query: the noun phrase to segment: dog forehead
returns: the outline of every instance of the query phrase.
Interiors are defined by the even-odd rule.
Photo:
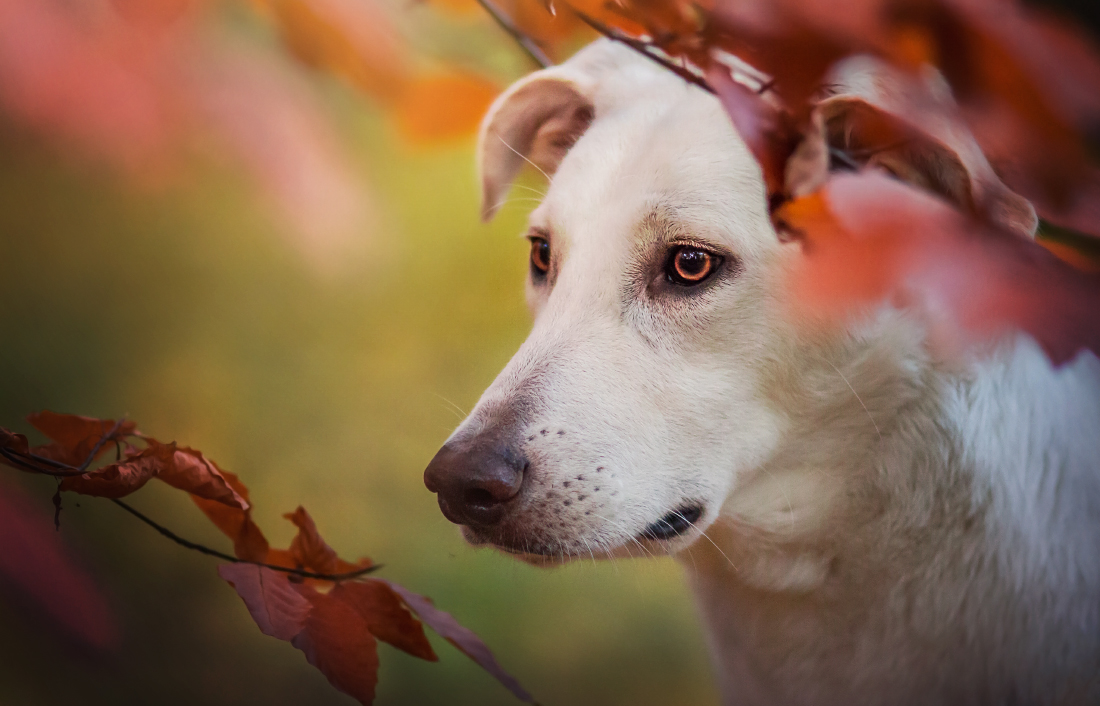
[[[707,239],[749,256],[774,246],[777,240],[767,215],[765,189],[759,167],[715,97],[671,75],[667,79],[641,85],[628,100],[617,94],[614,107],[601,115],[598,103],[596,119],[565,157],[551,183],[546,198],[531,215],[531,225],[549,230],[564,249],[591,246],[628,248],[640,225],[656,212],[686,235]]]

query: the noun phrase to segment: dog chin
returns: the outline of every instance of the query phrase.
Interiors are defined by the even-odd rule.
[[[560,552],[552,552],[532,551],[528,549],[522,549],[487,538],[471,527],[463,525],[460,530],[466,542],[472,546],[479,547],[491,547],[516,559],[533,566],[544,567],[561,566],[582,555]]]

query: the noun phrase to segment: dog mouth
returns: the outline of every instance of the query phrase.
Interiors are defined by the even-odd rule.
[[[580,547],[571,547],[572,542],[549,541],[545,539],[522,535],[510,536],[495,536],[463,524],[462,533],[467,542],[475,547],[489,545],[530,563],[560,563],[572,557],[591,554],[591,549],[584,550]],[[668,513],[634,536],[634,540],[669,541],[681,536],[693,529],[704,513],[703,505],[696,503],[687,503]]]
[[[640,535],[641,538],[658,541],[670,540],[682,535],[694,527],[694,523],[700,519],[703,513],[703,507],[698,504],[688,504],[670,512],[655,522],[646,527]]]

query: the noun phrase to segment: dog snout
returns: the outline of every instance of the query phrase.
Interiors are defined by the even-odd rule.
[[[438,502],[444,515],[455,524],[483,527],[498,524],[506,514],[509,503],[520,493],[527,464],[523,455],[509,446],[497,443],[480,443],[475,439],[473,443],[447,444],[440,449],[425,470],[424,479],[427,488],[438,495]]]

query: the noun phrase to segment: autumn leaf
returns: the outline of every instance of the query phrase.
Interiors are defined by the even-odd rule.
[[[375,637],[416,657],[429,661],[438,661],[437,656],[425,636],[422,625],[409,611],[403,598],[385,581],[373,579],[362,581],[341,582],[334,587],[329,595],[351,606],[365,619],[370,631]]]
[[[124,497],[138,490],[154,477],[169,463],[174,447],[157,444],[138,453],[128,456],[124,460],[78,475],[65,477],[60,484],[60,490],[80,493],[86,495],[113,498]]]
[[[790,288],[803,310],[840,318],[882,301],[892,301],[924,315],[938,339],[954,346],[1001,336],[1016,329],[1031,334],[1056,364],[1072,360],[1081,349],[1100,350],[1100,278],[1068,266],[1031,239],[999,230],[964,215],[937,198],[879,174],[835,174],[819,193],[794,201],[778,213],[783,222],[802,231],[805,256],[790,277]]]
[[[91,460],[90,455],[99,446],[96,457],[108,450],[111,442],[136,433],[136,424],[128,419],[119,422],[67,414],[59,414],[47,410],[28,415],[27,421],[55,443],[33,449],[34,453],[74,467],[79,467]]]
[[[376,687],[378,666],[377,644],[364,617],[356,610],[337,596],[319,593],[305,584],[298,589],[307,596],[312,607],[302,631],[291,640],[292,644],[304,653],[309,663],[321,671],[334,687],[358,700],[364,705],[372,703]]]
[[[232,585],[244,602],[253,619],[264,634],[290,642],[304,627],[311,608],[310,602],[291,584],[285,573],[247,563],[222,564],[217,569],[220,577]]]
[[[529,703],[535,703],[533,697],[518,682],[500,666],[495,657],[485,644],[475,633],[459,624],[451,615],[435,607],[428,598],[412,592],[393,582],[385,581],[418,618],[473,660],[495,678],[520,700]]]
[[[165,450],[166,462],[157,475],[159,479],[172,486],[196,496],[244,510],[249,508],[248,500],[230,484],[223,471],[200,452],[187,447],[177,447],[173,444],[170,449]],[[155,441],[150,441],[150,448],[161,445]]]
[[[261,530],[251,518],[248,490],[235,474],[227,471],[220,471],[226,482],[245,503],[243,508],[192,494],[191,499],[203,512],[233,543],[235,557],[246,561],[276,563],[268,561],[269,545]]]
[[[292,522],[300,530],[290,544],[289,554],[295,565],[318,573],[329,574],[346,573],[371,566],[370,559],[363,558],[357,563],[350,563],[339,558],[336,553],[321,537],[312,518],[304,508],[300,506],[292,513],[285,514],[284,517]]]

